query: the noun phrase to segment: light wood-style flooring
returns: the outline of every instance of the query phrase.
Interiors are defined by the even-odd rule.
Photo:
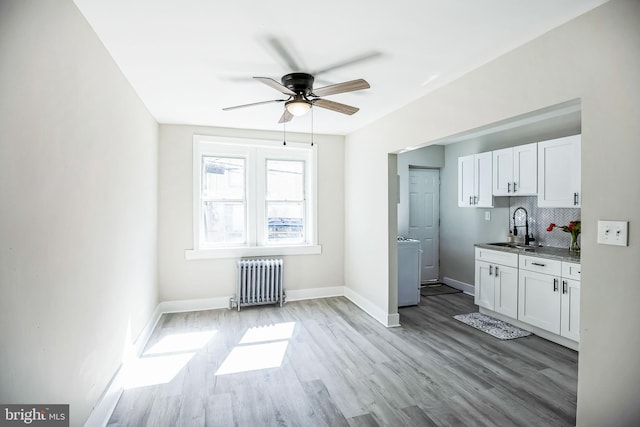
[[[143,375],[150,365],[162,375],[156,380],[148,379],[125,390],[109,422],[109,426],[416,426],[575,426],[578,353],[535,336],[503,342],[452,319],[453,315],[478,311],[471,296],[462,293],[423,298],[419,306],[400,309],[402,327],[385,328],[343,297],[286,303],[283,309],[276,306],[244,308],[239,312],[232,310],[216,310],[163,315],[136,370]],[[234,371],[227,358],[246,356],[245,362],[236,366],[236,370],[274,356],[285,355],[274,362],[277,367],[216,375],[219,370]],[[171,368],[162,368],[164,359],[174,362]]]

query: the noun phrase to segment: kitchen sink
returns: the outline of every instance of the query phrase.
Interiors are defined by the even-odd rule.
[[[506,247],[516,249],[520,249],[528,252],[532,252],[535,251],[535,247],[520,244],[504,242],[497,242],[495,243],[489,243],[487,244],[493,246]]]

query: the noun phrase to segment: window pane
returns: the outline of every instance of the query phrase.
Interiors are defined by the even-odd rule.
[[[267,200],[294,200],[299,201],[304,200],[304,161],[267,160]]]
[[[223,202],[209,202],[203,202],[203,238],[206,243],[245,243],[245,208],[243,203]]]
[[[267,202],[267,209],[268,235],[268,241],[272,243],[282,243],[286,242],[295,243],[300,243],[304,242],[304,202]]]
[[[203,157],[203,165],[202,198],[209,200],[244,200],[245,163],[245,159],[239,158],[207,157]]]

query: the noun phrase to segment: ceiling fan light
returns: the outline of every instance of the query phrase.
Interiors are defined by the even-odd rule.
[[[291,101],[286,103],[286,108],[292,115],[297,116],[301,116],[307,113],[311,108],[311,104],[306,101]]]

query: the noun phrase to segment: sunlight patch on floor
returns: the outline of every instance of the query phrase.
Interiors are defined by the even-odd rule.
[[[216,333],[216,330],[181,333],[167,335],[147,350],[139,357],[132,358],[126,362],[123,368],[122,386],[127,389],[170,383],[189,362],[199,350],[206,346]]]
[[[216,375],[223,375],[272,368],[277,368],[281,366],[288,346],[289,340],[293,335],[295,326],[295,322],[287,322],[264,326],[250,328],[244,335],[237,346],[233,348],[216,373]]]

